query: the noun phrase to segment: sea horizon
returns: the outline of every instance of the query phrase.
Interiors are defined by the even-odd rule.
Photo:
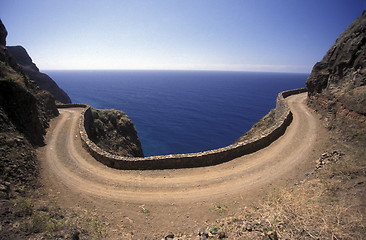
[[[220,69],[101,69],[95,68],[97,69],[39,69],[43,72],[48,73],[46,72],[63,71],[145,71],[143,72],[150,71],[156,71],[161,72],[165,71],[170,72],[168,71],[175,72],[229,72],[250,73],[266,73],[293,74],[306,74],[310,75],[311,71],[298,72],[286,71],[265,71],[245,70],[240,70]]]

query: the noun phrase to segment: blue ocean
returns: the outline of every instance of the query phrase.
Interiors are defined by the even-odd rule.
[[[58,85],[68,93],[74,103],[86,103],[98,108],[112,108],[124,111],[128,114],[134,123],[141,141],[145,156],[179,153],[197,152],[226,146],[234,142],[271,109],[275,107],[275,102],[278,92],[285,90],[304,87],[307,74],[240,72],[203,71],[105,71],[95,70],[97,71],[45,71],[56,81]]]

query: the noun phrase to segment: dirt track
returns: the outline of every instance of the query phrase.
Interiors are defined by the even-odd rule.
[[[52,196],[62,204],[79,209],[95,209],[105,218],[113,221],[120,220],[122,224],[114,226],[134,231],[138,228],[142,231],[149,231],[165,224],[159,231],[163,232],[169,229],[189,229],[191,224],[201,224],[200,220],[208,222],[215,217],[215,213],[210,210],[213,204],[219,202],[225,204],[226,208],[230,209],[227,214],[237,211],[235,205],[239,202],[247,202],[261,195],[267,190],[273,188],[273,184],[287,184],[288,180],[295,178],[300,179],[315,160],[314,156],[318,155],[321,150],[322,140],[320,136],[322,131],[318,117],[305,106],[306,94],[300,94],[286,98],[294,117],[293,121],[283,136],[266,148],[256,152],[216,166],[188,169],[140,171],[127,171],[108,168],[95,160],[82,148],[78,128],[79,117],[82,109],[60,109],[60,116],[51,122],[51,126],[46,137],[47,145],[39,150],[39,156],[43,169],[43,181],[46,194]],[[139,206],[143,205],[152,212],[149,216],[143,215],[139,210]],[[185,224],[180,223],[185,220]]]

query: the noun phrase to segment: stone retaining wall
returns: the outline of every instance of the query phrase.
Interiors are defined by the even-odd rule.
[[[79,127],[80,127],[80,133],[84,148],[98,161],[110,167],[118,169],[135,170],[164,169],[188,168],[215,165],[226,162],[238,157],[255,152],[266,147],[283,135],[286,129],[290,124],[293,118],[292,113],[286,103],[285,98],[291,95],[298,94],[306,91],[306,89],[296,89],[279,93],[276,104],[276,124],[262,133],[259,137],[237,143],[221,148],[197,153],[177,154],[166,155],[146,157],[127,157],[114,155],[107,152],[98,147],[94,142],[89,139],[86,130],[90,121],[92,121],[90,106],[82,104],[79,107],[86,107],[81,116]]]
[[[302,93],[307,92],[307,89],[305,88],[299,88],[301,89],[297,89],[289,90],[279,93],[276,101],[275,120],[278,121],[289,109],[285,100],[283,100],[289,96],[298,94]]]
[[[77,108],[75,107],[84,108],[89,107],[89,105],[85,104],[75,103],[71,103],[69,104],[56,104],[56,107],[59,108]]]

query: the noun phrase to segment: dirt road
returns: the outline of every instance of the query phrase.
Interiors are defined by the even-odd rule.
[[[136,233],[149,231],[153,236],[157,236],[161,233],[178,229],[179,231],[194,230],[194,225],[202,225],[220,216],[214,210],[218,203],[224,205],[227,211],[223,215],[235,214],[244,205],[241,203],[248,203],[276,186],[287,184],[295,179],[301,179],[307,171],[314,164],[315,158],[321,151],[322,142],[320,122],[315,114],[305,106],[306,94],[299,94],[286,98],[294,117],[293,121],[283,136],[266,148],[256,152],[215,166],[187,169],[136,171],[111,169],[94,160],[82,147],[80,137],[78,133],[78,123],[82,109],[75,108],[69,109],[60,109],[60,116],[52,121],[46,139],[47,145],[39,150],[38,154],[43,168],[42,175],[45,193],[54,198],[63,205],[77,209],[84,209],[96,212],[107,221],[119,221],[113,227]],[[144,209],[149,209],[150,213],[146,215],[139,210]]]

